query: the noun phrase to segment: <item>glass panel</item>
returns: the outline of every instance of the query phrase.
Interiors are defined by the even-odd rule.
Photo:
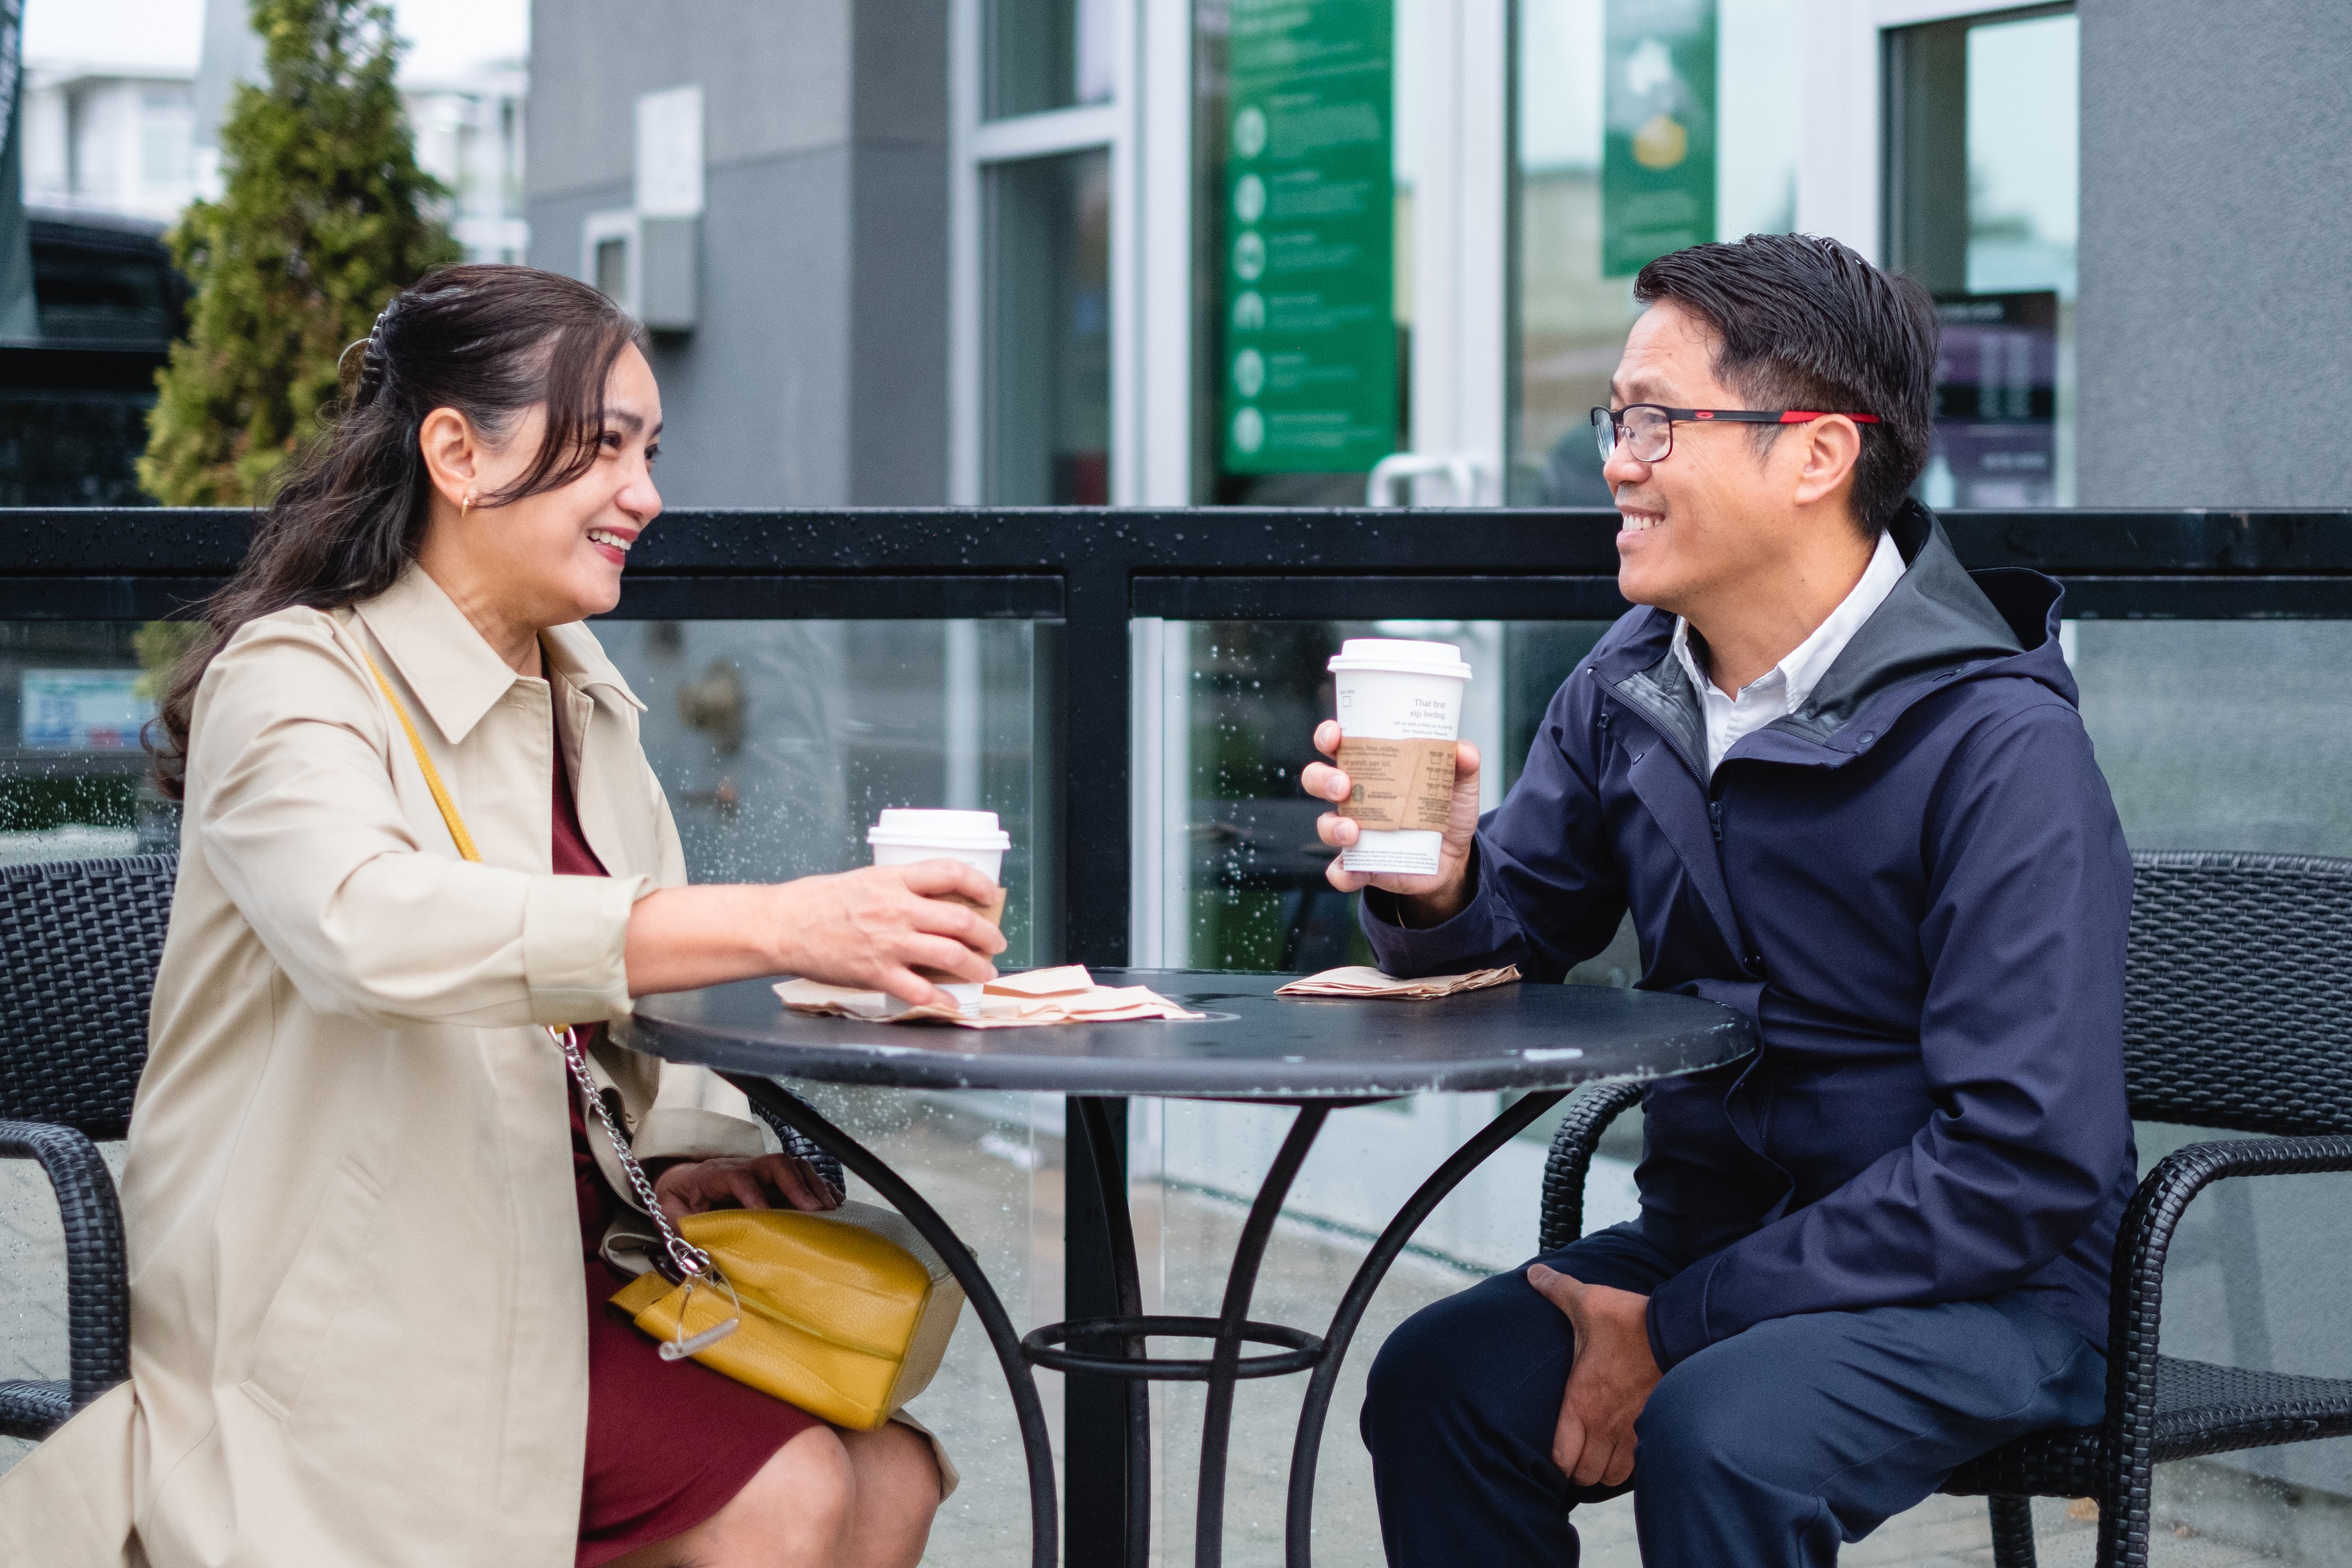
[[[1608,198],[1603,150],[1611,117],[1654,80],[1665,54],[1646,45],[1643,28],[1685,29],[1707,9],[1685,0],[1518,0],[1515,221],[1517,375],[1509,498],[1515,505],[1607,506],[1611,499],[1587,421],[1589,408],[1608,402],[1607,388],[1634,313],[1630,282],[1639,262],[1610,267],[1603,256]],[[1801,0],[1722,0],[1714,7],[1715,73],[1710,82],[1689,84],[1700,102],[1675,146],[1695,168],[1701,152],[1714,162],[1712,239],[1794,228],[1803,73],[1798,51],[1805,23]]]
[[[140,665],[137,623],[101,622],[0,622],[0,864],[149,852],[170,847],[177,836],[171,810],[146,782],[147,764],[139,732],[154,712],[150,685]]]
[[[1109,154],[1094,150],[990,166],[985,172],[985,499],[1003,505],[1108,505],[1109,498]]]
[[[984,14],[984,117],[992,120],[1108,100],[1114,92],[1112,0],[988,0]]]
[[[869,863],[864,834],[884,806],[940,806],[996,810],[1013,841],[1003,868],[1009,963],[1028,963],[1058,945],[1057,934],[1040,948],[1036,933],[1054,925],[1040,899],[1057,846],[1039,841],[1038,802],[1052,763],[1052,729],[1034,714],[1036,627],[1026,621],[600,621],[596,632],[647,709],[641,721],[645,747],[670,798],[692,881],[777,881]]]
[[[1058,851],[1036,809],[1055,755],[1053,727],[1035,712],[1037,625],[1024,621],[601,621],[595,632],[647,709],[641,721],[644,745],[673,807],[692,881],[775,881],[869,863],[863,834],[883,806],[942,806],[998,811],[1013,841],[1004,864],[1010,963],[1050,956],[1059,938],[1040,899],[1049,896]],[[152,852],[176,845],[173,811],[148,788],[139,728],[153,713],[137,622],[0,622],[0,863]]]

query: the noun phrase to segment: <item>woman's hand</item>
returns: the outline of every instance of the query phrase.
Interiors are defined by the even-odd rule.
[[[997,885],[964,862],[941,859],[897,867],[872,867],[774,885],[699,885],[659,890],[636,902],[628,925],[624,962],[632,996],[684,990],[768,975],[793,974],[845,987],[881,990],[916,1006],[948,999],[919,969],[955,980],[984,982],[996,977],[992,958],[1006,946],[1000,929],[975,907],[993,902]]]
[[[780,1153],[753,1157],[729,1156],[673,1165],[655,1177],[655,1192],[666,1214],[674,1222],[689,1214],[727,1207],[762,1209],[782,1207],[815,1213],[838,1207],[845,1196],[807,1161]]]
[[[992,903],[997,886],[971,867],[955,860],[938,859],[898,867],[871,867],[848,873],[802,879],[777,890],[791,898],[796,919],[782,970],[828,983],[884,992],[914,1005],[949,1001],[928,977],[980,983],[997,977],[992,957],[1006,946],[1000,929],[971,905]]]

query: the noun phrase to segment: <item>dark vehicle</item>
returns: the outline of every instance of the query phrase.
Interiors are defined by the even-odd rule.
[[[26,214],[40,330],[37,340],[0,344],[0,506],[141,505],[134,462],[146,444],[146,413],[155,400],[154,376],[183,324],[188,288],[163,244],[161,225],[99,214],[33,208]]]

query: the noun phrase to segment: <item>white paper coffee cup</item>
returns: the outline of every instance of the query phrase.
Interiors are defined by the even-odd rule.
[[[953,859],[976,868],[992,883],[1001,883],[1002,862],[1011,841],[993,811],[916,809],[885,809],[866,835],[876,866],[908,865],[933,859]],[[934,981],[967,1015],[978,1012],[982,988],[981,983]],[[888,998],[889,1012],[908,1011],[906,1003]]]
[[[1349,639],[1326,666],[1335,676],[1335,703],[1344,747],[1349,740],[1442,743],[1400,748],[1408,775],[1418,762],[1430,769],[1428,778],[1360,779],[1351,809],[1368,809],[1367,791],[1388,796],[1410,818],[1443,817],[1436,802],[1451,799],[1452,746],[1458,737],[1464,691],[1473,674],[1456,644],[1413,640]],[[1361,828],[1357,844],[1342,852],[1342,865],[1350,872],[1431,875],[1439,872],[1443,831],[1422,827]]]

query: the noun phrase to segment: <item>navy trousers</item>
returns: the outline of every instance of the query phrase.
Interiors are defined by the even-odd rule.
[[[1822,1568],[1888,1517],[1926,1499],[1959,1464],[2027,1431],[2096,1422],[2103,1407],[2105,1358],[2077,1332],[2012,1298],[1808,1314],[1765,1322],[1690,1356],[1664,1375],[1636,1425],[1635,1514],[1645,1568]],[[1569,1321],[1515,1270],[1421,1311],[1391,1336],[1373,1363],[1360,1427],[1372,1458],[1384,1547],[1393,1568],[1575,1568],[1580,1553],[1570,1511],[1628,1490],[1578,1487],[1551,1462],[1550,1448],[1574,1347]],[[1580,1281],[1649,1293],[1677,1269],[1630,1227],[1617,1227],[1538,1260]]]

